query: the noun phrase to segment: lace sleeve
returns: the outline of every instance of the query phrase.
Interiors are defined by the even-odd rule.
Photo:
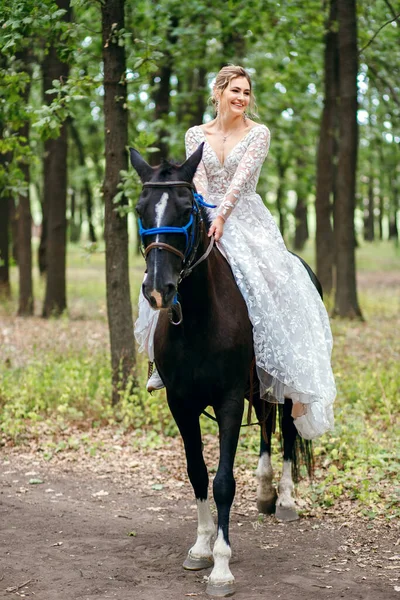
[[[206,172],[203,161],[201,161],[197,169],[196,173],[194,177],[193,182],[196,187],[197,191],[202,195],[205,200],[208,196],[208,181]],[[186,153],[187,158],[197,149],[200,143],[198,138],[196,135],[196,131],[194,128],[190,128],[186,133],[185,137],[185,141]]]
[[[228,218],[239,199],[240,194],[244,184],[250,178],[260,169],[268,153],[270,141],[270,133],[267,127],[257,127],[257,131],[253,132],[251,139],[245,153],[239,163],[230,185],[223,200],[220,205],[218,211],[218,216],[220,216],[225,220]]]

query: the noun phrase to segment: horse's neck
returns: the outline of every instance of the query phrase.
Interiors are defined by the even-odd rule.
[[[187,309],[197,314],[201,308],[204,315],[205,309],[212,303],[214,286],[213,281],[214,272],[216,267],[215,250],[213,249],[207,258],[197,265],[186,279],[184,279],[181,285],[181,291],[182,301]],[[207,250],[211,241],[204,230],[193,262],[194,264],[203,257]]]

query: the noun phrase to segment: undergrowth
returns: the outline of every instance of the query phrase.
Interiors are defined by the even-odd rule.
[[[359,512],[369,518],[382,517],[392,519],[400,516],[398,492],[400,448],[399,416],[400,412],[400,343],[398,334],[400,327],[398,284],[363,286],[359,301],[365,317],[365,322],[333,320],[332,324],[335,342],[333,364],[338,391],[335,407],[336,421],[335,430],[316,441],[314,445],[317,466],[315,481],[307,488],[311,501],[322,507],[332,507],[345,500],[354,504]],[[57,432],[66,431],[72,424],[92,431],[104,425],[115,426],[120,431],[132,430],[146,432],[140,443],[152,447],[162,446],[165,436],[175,436],[178,432],[167,407],[164,391],[149,396],[145,391],[147,363],[142,356],[138,356],[135,376],[139,385],[123,393],[117,408],[110,407],[111,376],[106,325],[102,337],[95,346],[88,346],[83,339],[79,350],[66,349],[56,343],[35,349],[25,359],[14,364],[3,347],[0,352],[0,428],[4,443],[24,443],[27,439],[43,434],[43,423],[53,432],[47,443],[47,456],[74,447],[74,438],[57,440]],[[85,263],[85,277],[81,273],[76,252],[70,272],[70,288],[79,291],[78,313],[86,319],[103,319],[104,298],[100,293],[105,289],[99,283],[99,257],[95,258],[95,264]],[[255,467],[259,443],[258,428],[247,428],[242,431],[237,459],[239,465]],[[12,319],[12,301],[1,307],[0,327],[7,328]],[[384,276],[386,259],[392,268],[395,260],[386,247],[378,266]],[[205,433],[216,433],[216,424],[202,417],[202,428]],[[135,265],[136,274],[133,278],[133,288],[138,290],[142,269]],[[96,453],[96,445],[90,435],[87,442],[91,453]],[[91,279],[98,281],[95,287],[88,285]],[[56,334],[58,326],[56,319],[53,327]],[[372,251],[369,247],[364,263]]]

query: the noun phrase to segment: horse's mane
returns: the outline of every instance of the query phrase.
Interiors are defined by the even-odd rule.
[[[163,161],[159,166],[156,173],[157,180],[162,180],[160,181],[168,180],[173,173],[179,166],[179,164],[165,160],[163,160]]]

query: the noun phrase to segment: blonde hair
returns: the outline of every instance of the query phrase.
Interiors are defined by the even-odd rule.
[[[254,95],[252,89],[252,82],[249,74],[243,67],[236,65],[226,65],[217,74],[213,87],[213,94],[211,98],[211,102],[217,112],[217,106],[218,100],[215,95],[215,92],[218,91],[222,94],[232,80],[239,77],[245,77],[249,83],[250,91],[250,100],[249,107],[251,112],[254,113],[256,104]]]

